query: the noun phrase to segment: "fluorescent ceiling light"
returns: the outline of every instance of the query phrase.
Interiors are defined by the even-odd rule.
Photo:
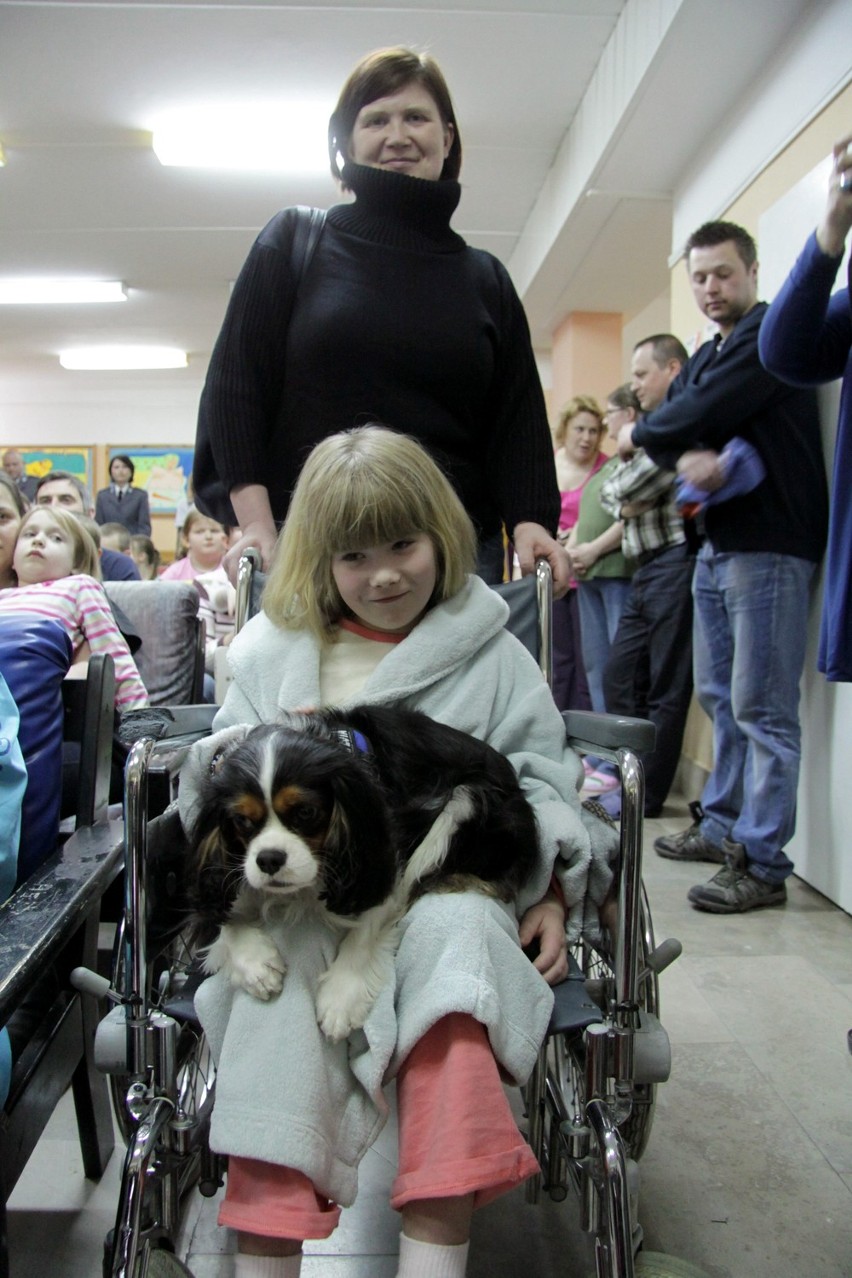
[[[68,277],[60,278],[38,277],[0,278],[0,304],[66,304],[111,302],[127,300],[123,283],[119,281],[101,281]]]
[[[61,352],[59,356],[61,366],[70,370],[117,370],[170,369],[187,367],[188,362],[186,352],[175,348],[152,346],[126,346],[112,345],[74,348]]]
[[[162,165],[234,170],[279,171],[294,173],[323,172],[328,166],[327,133],[329,111],[327,104],[303,103],[194,107],[174,111],[159,118],[153,129],[153,149]]]

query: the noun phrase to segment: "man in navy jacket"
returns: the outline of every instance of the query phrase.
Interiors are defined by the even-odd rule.
[[[707,506],[702,515],[705,540],[698,556],[693,587],[695,611],[694,656],[696,694],[714,725],[714,764],[695,823],[681,834],[656,840],[657,852],[674,860],[724,863],[711,881],[690,889],[689,900],[698,908],[716,913],[732,913],[786,902],[785,881],[794,866],[783,850],[794,831],[800,753],[799,684],[804,662],[810,581],[824,551],[827,525],[827,491],[815,392],[787,386],[761,367],[757,339],[766,304],[757,301],[757,252],[750,234],[732,222],[710,222],[695,231],[686,246],[686,260],[694,296],[702,313],[718,325],[719,333],[692,356],[672,386],[665,403],[634,426],[623,444],[642,447],[658,464],[673,466],[689,481],[708,492],[721,488],[726,478],[718,456],[733,437],[743,438],[757,450],[767,473],[751,492]]]

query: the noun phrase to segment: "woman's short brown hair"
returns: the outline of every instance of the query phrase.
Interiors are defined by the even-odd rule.
[[[320,639],[328,638],[345,610],[332,573],[333,557],[341,552],[382,545],[413,533],[427,534],[434,546],[437,572],[432,605],[456,595],[476,565],[476,534],[470,519],[448,479],[417,440],[374,424],[329,436],[314,448],[302,469],[276,549],[263,596],[262,608],[274,623],[286,629],[307,629]]]
[[[364,57],[351,72],[342,90],[328,127],[328,143],[331,172],[336,181],[340,179],[339,155],[348,158],[351,137],[357,117],[362,108],[378,99],[395,94],[409,84],[415,83],[426,89],[434,100],[445,127],[452,126],[453,135],[451,145],[440,175],[440,180],[457,180],[461,169],[462,145],[451,96],[444,77],[437,63],[430,55],[418,53],[405,47],[391,47],[377,50]]]
[[[641,404],[630,383],[624,383],[612,391],[607,397],[607,403],[617,409],[632,411],[637,419],[641,412]]]

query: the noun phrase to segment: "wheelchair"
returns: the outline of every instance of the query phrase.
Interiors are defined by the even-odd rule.
[[[95,1063],[109,1075],[117,1122],[127,1144],[116,1222],[105,1246],[104,1278],[157,1278],[190,1273],[177,1256],[182,1205],[190,1188],[212,1197],[223,1183],[226,1161],[210,1151],[207,1139],[215,1092],[215,1067],[192,1004],[201,976],[188,947],[182,861],[185,845],[175,801],[180,765],[192,743],[208,733],[216,706],[184,706],[127,715],[131,746],[125,772],[125,903],[115,945],[110,982],[83,969],[74,974],[77,987],[115,1004],[98,1027]],[[530,1143],[542,1172],[526,1184],[527,1201],[564,1200],[572,1188],[579,1195],[581,1228],[594,1236],[596,1278],[673,1277],[699,1271],[662,1257],[642,1256],[638,1215],[638,1161],[651,1135],[656,1087],[670,1074],[670,1044],[659,1019],[659,974],[681,953],[680,943],[671,939],[656,947],[641,871],[644,782],[640,754],[653,747],[654,729],[648,722],[570,711],[564,715],[570,745],[616,762],[623,790],[619,862],[610,928],[572,948],[569,977],[555,989],[555,1006],[548,1035],[522,1094]],[[549,678],[551,581],[548,564],[541,562],[535,576],[503,587],[512,615],[509,626],[532,651]],[[256,557],[241,560],[237,592],[237,630],[258,606],[262,583]]]

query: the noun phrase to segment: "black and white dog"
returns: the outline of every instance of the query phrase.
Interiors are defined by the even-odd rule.
[[[537,853],[536,821],[509,761],[487,744],[405,707],[365,706],[293,716],[291,723],[252,728],[237,746],[215,758],[203,786],[191,840],[192,855],[190,879],[200,942],[208,946],[204,968],[210,973],[228,967],[232,983],[265,1000],[283,988],[284,962],[263,924],[277,902],[301,899],[314,903],[345,933],[336,958],[320,981],[317,1017],[324,1034],[335,1042],[363,1024],[392,967],[397,923],[413,900],[426,891],[477,889],[511,901],[531,872]]]

